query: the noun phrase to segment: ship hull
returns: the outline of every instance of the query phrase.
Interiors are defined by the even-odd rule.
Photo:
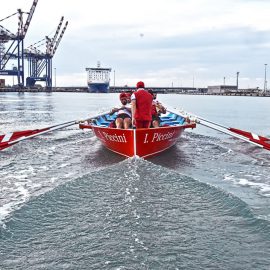
[[[100,84],[96,83],[97,84],[88,84],[88,88],[89,92],[94,93],[108,93],[109,89],[109,84],[101,83]]]

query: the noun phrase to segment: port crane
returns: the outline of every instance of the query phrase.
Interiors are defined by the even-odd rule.
[[[17,10],[17,12],[5,18],[0,20],[0,24],[3,21],[12,17],[15,15],[18,15],[18,29],[16,34],[13,33],[4,27],[5,26],[0,25],[0,75],[9,76],[17,76],[18,86],[23,87],[24,85],[24,78],[25,74],[24,69],[24,39],[26,35],[34,13],[38,2],[38,0],[34,0],[32,5],[30,11],[25,14],[29,14],[28,15],[26,20],[24,24],[23,16],[24,12],[20,9]],[[12,69],[8,68],[8,63],[13,60],[17,60],[17,65],[12,65],[13,67]]]
[[[60,32],[62,25],[64,21],[64,17],[62,16],[59,23],[55,33],[53,37],[51,38],[47,36],[45,38],[34,44],[24,51],[25,56],[28,61],[28,72],[29,76],[26,80],[26,87],[34,87],[36,81],[46,81],[46,88],[51,91],[52,85],[52,60],[68,25],[68,21],[66,21],[64,26],[61,32]],[[45,44],[46,44],[46,48],[45,52],[43,52],[37,48]],[[45,70],[45,74],[43,76],[42,74]]]

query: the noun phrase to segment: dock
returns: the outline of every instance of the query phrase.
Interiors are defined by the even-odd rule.
[[[255,89],[233,89],[229,90],[209,92],[209,88],[178,87],[150,87],[145,89],[150,89],[160,94],[170,94],[193,95],[204,95],[227,96],[253,96],[270,97],[270,91],[263,92],[262,90],[257,88]],[[25,88],[15,87],[1,87],[0,92],[30,92],[37,93],[48,92],[46,93],[55,92],[63,92],[84,93],[88,93],[88,87],[74,86],[69,87],[52,87],[51,89],[47,89],[44,87],[33,87],[29,88],[23,87]],[[120,86],[116,86],[111,88],[110,86],[109,93],[118,93],[126,91],[135,91],[136,87]]]

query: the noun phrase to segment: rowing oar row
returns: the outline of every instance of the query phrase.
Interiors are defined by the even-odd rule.
[[[13,145],[24,140],[28,139],[57,130],[74,125],[84,122],[89,121],[97,117],[98,116],[94,116],[83,120],[75,120],[66,122],[48,127],[40,129],[31,130],[17,131],[8,133],[4,135],[0,135],[0,151]]]
[[[254,145],[265,149],[270,151],[270,139],[250,132],[234,128],[224,126],[214,122],[193,114],[191,114],[185,111],[180,111],[180,113],[183,117],[187,119],[191,119],[197,123],[207,127],[237,138],[250,143]],[[97,117],[98,116],[94,116],[83,120],[77,120],[66,122],[56,125],[48,127],[42,129],[28,130],[11,132],[4,135],[0,135],[0,150],[7,148],[21,141],[28,139],[57,130],[77,124],[84,122],[89,121]]]
[[[256,134],[251,132],[238,129],[224,126],[196,115],[192,114],[189,113],[185,111],[180,112],[183,117],[191,119],[197,123],[209,128],[213,129],[226,134],[234,137],[252,144],[261,148],[263,148],[270,151],[270,138],[267,138]]]

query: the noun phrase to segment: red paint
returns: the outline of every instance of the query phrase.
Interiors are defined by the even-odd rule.
[[[227,129],[235,133],[243,136],[247,138],[251,141],[256,143],[262,145],[264,149],[270,150],[270,138],[268,138],[261,136],[255,134],[255,137],[253,133],[238,129],[234,128],[229,128]]]
[[[113,151],[117,153],[125,156],[128,157],[134,156],[133,139],[133,130],[131,129],[126,130],[124,129],[109,128],[105,127],[92,126],[92,129],[97,138],[101,141],[104,146]]]
[[[156,155],[174,145],[179,137],[186,128],[195,128],[197,124],[187,124],[189,125],[177,126],[173,126],[157,128],[145,129],[126,129],[128,130],[94,126],[88,126],[84,125],[83,128],[88,128],[92,129],[94,133],[104,146],[112,151],[117,153],[126,157],[133,157],[135,154],[140,157],[147,158]],[[134,132],[136,137],[136,150],[134,143]]]
[[[49,129],[50,128],[43,128],[45,129],[28,130],[11,132],[7,134],[3,135],[0,135],[0,150],[2,150],[16,143],[13,143],[13,141],[17,140],[23,137],[27,137],[32,135],[35,134],[42,132]]]

